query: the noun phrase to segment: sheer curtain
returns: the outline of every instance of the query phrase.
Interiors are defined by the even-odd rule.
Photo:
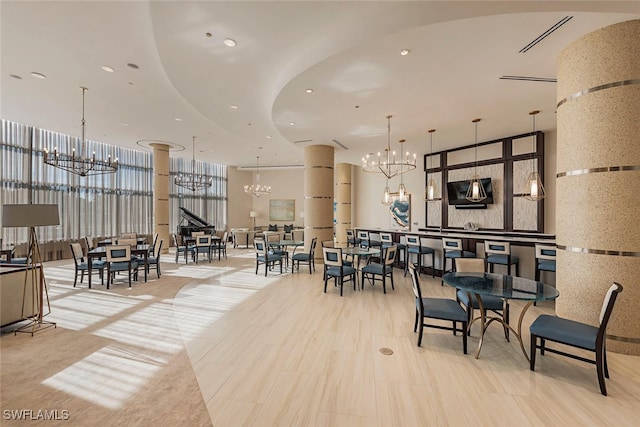
[[[101,237],[115,236],[127,232],[150,235],[153,231],[153,158],[151,153],[107,145],[96,141],[86,140],[86,154],[95,152],[97,158],[105,158],[109,155],[119,159],[119,168],[116,174],[92,175],[84,178],[43,163],[43,148],[53,151],[56,146],[61,152],[70,153],[74,147],[79,154],[81,149],[81,142],[78,138],[2,120],[2,141],[0,147],[0,204],[27,203],[53,203],[59,205],[61,225],[57,226],[37,228],[40,243],[78,240],[84,236]],[[185,194],[173,184],[173,177],[179,171],[191,170],[191,161],[180,159],[171,159],[172,180],[170,210],[171,226],[175,229],[179,220],[178,206],[183,206],[220,228],[226,227],[227,177],[226,166],[199,162],[197,166],[215,179],[212,187],[196,194]],[[2,228],[0,234],[6,246],[26,242],[27,238],[27,228]]]

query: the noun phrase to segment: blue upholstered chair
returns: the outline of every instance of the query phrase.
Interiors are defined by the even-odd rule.
[[[387,277],[390,277],[392,289],[394,289],[393,272],[393,266],[396,256],[397,246],[391,246],[382,250],[383,255],[380,263],[371,263],[362,268],[361,275],[361,279],[362,287],[364,287],[365,279],[368,278],[371,282],[373,286],[376,280],[382,281],[383,291],[386,295],[386,281]]]
[[[334,286],[340,285],[340,296],[343,296],[343,286],[344,282],[351,281],[353,282],[353,289],[356,290],[357,276],[357,271],[354,267],[345,265],[342,258],[342,252],[341,248],[335,248],[323,247],[324,269],[324,293],[326,293],[327,287],[327,282],[330,278],[334,278]]]
[[[502,317],[505,323],[509,324],[509,304],[507,300],[495,296],[485,295],[481,297],[485,311],[491,311]],[[456,271],[461,273],[466,272],[484,273],[484,260],[480,258],[458,258],[456,261]],[[465,291],[459,290],[456,293],[456,299],[460,304],[464,306],[467,316],[469,324],[473,316],[474,309],[480,309],[476,296]],[[509,329],[503,325],[505,337],[509,341]],[[470,335],[470,329],[467,333]]]
[[[346,230],[347,240],[347,245],[348,247],[355,246],[357,245],[357,241],[355,233],[353,229],[348,229]]]
[[[192,256],[194,261],[198,263],[199,258],[199,254],[203,253],[207,255],[209,263],[211,262],[211,235],[197,235],[195,238],[196,240],[194,245],[190,245],[187,249]]]
[[[601,394],[607,396],[605,378],[609,378],[606,354],[606,330],[617,296],[623,289],[622,285],[614,282],[605,295],[599,318],[599,327],[571,320],[549,315],[541,315],[534,321],[530,327],[531,347],[530,370],[535,371],[536,352],[539,348],[541,356],[547,351],[596,365],[597,373]],[[595,360],[558,350],[546,347],[546,340],[594,352]]]
[[[435,249],[427,246],[423,244],[420,237],[416,235],[405,235],[407,248],[405,258],[405,277],[411,260],[411,255],[416,255],[417,259],[418,276],[420,274],[422,266],[422,257],[425,255],[431,255],[432,277],[433,279],[435,276]]]
[[[383,250],[391,246],[397,246],[396,257],[397,259],[400,253],[405,257],[406,248],[406,244],[398,242],[393,242],[393,237],[391,233],[379,233],[380,237],[381,247]]]
[[[298,253],[293,255],[292,260],[292,271],[296,269],[296,264],[299,272],[300,264],[301,262],[309,265],[309,273],[312,274],[312,268],[315,272],[315,262],[314,258],[315,250],[318,238],[314,237],[311,242],[310,249],[308,253]]]
[[[227,258],[227,253],[226,249],[229,236],[227,231],[225,231],[221,239],[212,241],[211,248],[214,255],[217,251],[218,256],[218,260],[220,260],[222,255],[225,258]]]
[[[463,248],[462,239],[456,238],[442,238],[444,261],[443,269],[443,273],[450,271],[457,271],[456,266],[456,258],[474,258],[476,253],[469,251],[465,251]],[[447,270],[447,260],[452,259],[451,270]]]
[[[426,298],[422,296],[421,288],[418,275],[415,264],[411,263],[409,266],[412,282],[412,287],[415,298],[415,305],[416,309],[414,327],[414,332],[419,332],[417,345],[421,346],[423,331],[425,327],[448,330],[452,331],[454,336],[458,332],[462,332],[463,348],[464,354],[467,354],[467,332],[468,326],[467,315],[460,305],[456,301],[451,299],[435,298]],[[423,320],[428,318],[442,320],[453,322],[451,327],[438,324],[429,324]],[[461,328],[456,327],[459,321]]]
[[[507,274],[511,276],[511,265],[515,265],[515,276],[519,276],[519,257],[511,255],[511,250],[510,243],[506,242],[489,241],[485,241],[485,261],[487,265],[487,270],[493,274],[493,266],[496,264],[507,266]]]
[[[556,247],[551,245],[547,245],[535,244],[535,251],[536,255],[535,280],[540,281],[541,270],[556,273]]]
[[[265,241],[262,239],[254,239],[254,247],[256,251],[256,274],[258,274],[259,265],[264,264],[265,266],[265,276],[266,278],[269,269],[273,267],[277,263],[280,267],[280,273],[282,273],[282,255],[273,253],[268,250]]]
[[[187,247],[184,245],[180,245],[178,242],[175,232],[172,236],[173,244],[176,248],[176,253],[175,260],[176,264],[178,262],[178,258],[181,253],[184,254],[185,260],[186,263],[187,261]]]
[[[163,240],[161,239],[159,244],[155,255],[148,256],[146,269],[147,267],[147,273],[149,273],[150,267],[150,266],[155,265],[156,269],[157,276],[159,279],[161,275],[160,266],[160,261],[161,251],[163,244]]]
[[[88,264],[86,260],[80,243],[71,243],[70,246],[75,265],[75,274],[73,287],[76,287],[78,275],[79,272],[81,274],[80,283],[82,284],[84,277],[85,272],[88,272]],[[106,261],[96,260],[92,260],[92,273],[99,273],[101,280],[101,284],[104,285],[104,269],[106,265]]]
[[[132,274],[134,278],[137,281],[138,267],[138,261],[131,257],[131,245],[111,245],[106,247],[107,269],[107,289],[109,289],[110,284],[112,284],[115,277],[115,272],[125,271],[128,272],[128,277],[129,287],[131,287]]]

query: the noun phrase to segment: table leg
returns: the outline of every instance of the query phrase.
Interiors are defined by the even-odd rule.
[[[92,285],[91,281],[92,283],[91,277],[92,279],[92,260],[90,256],[88,255],[87,254],[88,268],[88,287],[90,290]]]

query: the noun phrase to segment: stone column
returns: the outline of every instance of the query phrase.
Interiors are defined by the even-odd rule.
[[[352,186],[351,169],[351,165],[346,163],[340,163],[336,165],[335,178],[335,198],[337,203],[335,216],[336,218],[336,242],[337,246],[347,246],[347,241],[346,230],[352,227],[351,218],[351,192]]]
[[[636,304],[640,299],[640,227],[638,223],[640,212],[637,190],[640,184],[640,146],[638,142],[640,110],[640,20],[633,20],[602,28],[577,40],[563,50],[558,60],[557,116],[558,126],[556,214],[557,244],[557,272],[556,281],[560,296],[555,304],[558,316],[598,325],[600,311],[606,291],[615,280],[625,287],[617,302],[609,325],[607,349],[617,352],[640,355],[640,318]]]
[[[321,145],[305,146],[304,173],[304,186],[305,240],[310,242],[312,238],[317,237],[317,248],[315,254],[316,262],[322,263],[323,256],[320,242],[327,240],[333,240],[333,236],[334,168],[334,147]]]
[[[169,152],[170,146],[166,144],[156,143],[152,143],[154,167],[153,168],[154,179],[153,183],[154,211],[153,217],[154,225],[154,233],[158,233],[158,243],[163,240],[162,254],[168,253],[171,242],[169,231],[169,161]]]

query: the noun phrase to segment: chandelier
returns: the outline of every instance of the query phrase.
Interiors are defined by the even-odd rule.
[[[537,140],[535,121],[535,117],[540,111],[536,110],[529,113],[532,117],[533,125],[531,160],[532,164],[531,171],[528,176],[523,196],[526,200],[535,201],[542,200],[546,195],[546,193],[542,183],[542,179],[536,169],[536,163],[535,154],[537,150],[536,144]]]
[[[475,125],[475,149],[474,153],[475,159],[474,176],[470,182],[466,195],[466,199],[472,202],[479,202],[487,198],[486,192],[482,185],[481,181],[477,173],[477,167],[478,163],[477,156],[477,129],[478,123],[481,119],[477,118],[472,121]]]
[[[192,168],[191,173],[185,173],[187,174],[179,173],[174,180],[175,185],[193,191],[201,190],[212,186],[213,178],[208,176],[204,173],[200,174],[196,173],[195,148],[195,135],[192,138]]]
[[[259,162],[259,156],[257,156],[256,179],[256,185],[245,185],[244,190],[246,194],[251,195],[258,197],[267,194],[271,193],[271,186],[264,186],[260,185]]]
[[[76,154],[75,147],[72,151],[72,155],[60,153],[56,146],[51,154],[46,147],[44,150],[44,163],[84,177],[89,175],[93,175],[111,173],[115,173],[118,168],[118,159],[112,160],[110,154],[106,160],[96,159],[95,151],[90,157],[86,155],[86,141],[85,137],[86,123],[84,115],[85,111],[85,93],[88,89],[85,87],[80,87],[82,90],[82,108],[81,131],[81,149],[79,155]]]
[[[428,178],[426,187],[425,192],[425,201],[430,202],[436,200],[435,191],[436,193],[436,186],[435,182],[433,178]],[[433,129],[429,129],[430,139],[430,153],[428,158],[427,175],[429,177],[429,170],[431,170],[431,166],[433,153],[433,133],[437,130]]]
[[[368,154],[362,158],[362,167],[364,172],[377,173],[382,173],[389,179],[397,175],[400,175],[416,168],[416,153],[411,157],[408,151],[404,157],[402,152],[400,152],[399,158],[396,158],[396,152],[391,150],[390,142],[391,140],[390,119],[393,117],[390,115],[387,116],[388,124],[387,128],[388,132],[388,143],[383,156],[379,151],[376,159]]]

